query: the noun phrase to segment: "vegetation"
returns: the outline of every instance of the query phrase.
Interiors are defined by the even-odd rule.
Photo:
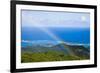
[[[54,61],[64,61],[68,60],[66,61],[71,60],[80,60],[89,59],[85,57],[81,57],[72,55],[68,55],[61,52],[53,51],[49,51],[47,52],[37,52],[39,53],[33,52],[35,53],[31,52],[22,52],[21,57],[21,61],[22,63],[35,62],[41,62]]]
[[[41,62],[56,61],[67,61],[72,60],[70,61],[75,60],[83,60],[90,59],[90,48],[87,48],[82,45],[70,45],[63,43],[59,43],[61,44],[53,45],[50,47],[47,46],[49,45],[42,46],[44,45],[40,46],[42,45],[34,45],[30,46],[22,47],[21,52],[21,61],[22,63],[35,62]]]

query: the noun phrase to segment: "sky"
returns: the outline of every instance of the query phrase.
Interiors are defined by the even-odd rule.
[[[70,12],[58,11],[59,12],[52,11],[42,11],[36,10],[38,11],[34,10],[22,10],[21,14],[22,18],[22,27],[59,27],[74,28],[89,28],[90,26],[90,14],[85,12],[86,13],[84,13],[80,12],[82,13],[76,12]]]

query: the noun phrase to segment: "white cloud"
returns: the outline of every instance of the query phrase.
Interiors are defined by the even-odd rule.
[[[44,13],[38,14],[35,13],[37,12],[33,13],[35,12],[32,13],[31,11],[30,15],[27,11],[25,14],[25,11],[22,15],[22,26],[26,27],[24,26],[29,27],[64,27],[79,28],[85,28],[90,27],[89,15],[86,16],[84,13],[79,15],[75,15],[75,13],[71,15],[70,13],[69,17],[67,13],[65,15],[63,14],[64,15],[61,14],[59,15],[55,13],[53,14],[54,13],[48,14]],[[73,15],[75,16],[72,16]]]

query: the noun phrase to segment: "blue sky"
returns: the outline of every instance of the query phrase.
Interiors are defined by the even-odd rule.
[[[86,28],[90,27],[90,14],[88,13],[80,13],[76,12],[78,13],[72,12],[61,12],[47,11],[32,11],[22,10],[22,27],[59,27],[74,28]]]

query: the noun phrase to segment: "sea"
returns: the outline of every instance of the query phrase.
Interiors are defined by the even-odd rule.
[[[76,44],[89,44],[90,42],[90,28],[73,28],[59,27],[22,27],[21,30],[21,40],[22,40],[21,44],[22,46],[26,46],[30,44],[32,44],[32,41],[35,45],[35,42],[42,43],[42,41],[45,41],[45,43],[48,41],[53,42],[54,40],[55,44],[57,42],[63,41],[64,42]]]

